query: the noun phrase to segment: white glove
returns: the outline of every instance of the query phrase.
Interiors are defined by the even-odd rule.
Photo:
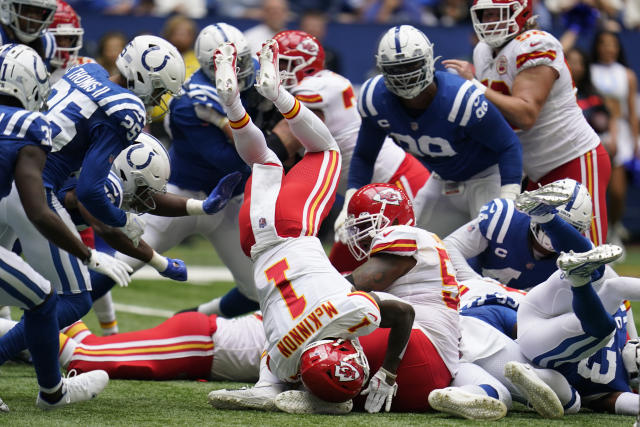
[[[507,184],[502,186],[501,185],[500,198],[504,199],[515,200],[517,195],[520,194],[521,187],[520,184]]]
[[[94,250],[96,249],[91,249],[91,255],[88,261],[85,262],[88,268],[92,270],[108,276],[120,286],[127,286],[131,280],[130,274],[134,271],[129,265],[105,253]]]
[[[347,240],[347,232],[344,227],[347,217],[348,205],[351,198],[356,191],[356,189],[348,189],[345,194],[345,198],[343,206],[341,211],[337,217],[334,224],[334,240],[341,243],[346,244]]]
[[[139,241],[144,232],[145,222],[141,217],[135,214],[131,213],[127,213],[127,219],[126,224],[119,229],[133,242],[133,244],[136,248],[139,244]]]
[[[395,382],[396,375],[392,374],[385,369],[381,367],[370,380],[366,389],[361,392],[362,395],[368,395],[365,404],[365,410],[370,413],[376,413],[381,410],[382,406],[386,401],[385,412],[389,412],[391,407],[392,399],[396,394],[398,386]],[[394,382],[392,386],[387,383],[387,377],[391,378]]]

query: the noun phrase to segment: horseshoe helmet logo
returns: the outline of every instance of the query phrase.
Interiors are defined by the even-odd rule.
[[[165,55],[161,64],[156,67],[150,66],[147,62],[147,55],[156,50],[160,50],[160,46],[153,46],[144,51],[141,57],[141,62],[144,68],[152,72],[157,72],[162,70],[166,66],[167,62],[171,59],[169,55]]]
[[[137,144],[133,146],[127,153],[126,159],[129,166],[137,170],[140,170],[145,168],[151,163],[152,159],[155,154],[154,152],[150,151],[146,160],[141,164],[135,164],[132,158],[132,153],[138,149],[144,148],[144,144]]]

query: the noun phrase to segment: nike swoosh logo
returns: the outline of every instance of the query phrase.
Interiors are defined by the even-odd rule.
[[[374,318],[376,322],[378,321],[378,317],[372,313],[371,312],[367,313]]]
[[[538,42],[532,43],[534,42],[530,43],[530,47],[534,47],[540,44],[540,42]]]
[[[382,233],[382,236],[386,238],[390,233],[392,233],[393,230],[389,230],[387,231]]]

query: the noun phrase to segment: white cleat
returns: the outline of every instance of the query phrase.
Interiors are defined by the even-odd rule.
[[[278,58],[279,49],[276,40],[270,39],[263,43],[261,50],[258,54],[259,58],[260,68],[257,75],[255,87],[259,93],[269,100],[274,101],[278,98],[279,90],[281,81],[280,80]]]
[[[565,180],[553,182],[532,191],[526,191],[516,196],[515,205],[518,210],[527,214],[535,216],[554,212],[554,207],[568,203],[574,195],[575,187],[575,183]]]
[[[268,386],[264,387],[244,387],[240,389],[224,389],[211,391],[208,395],[209,404],[216,409],[251,409],[267,411],[276,411],[277,409],[274,401],[276,397],[282,390],[280,387]]]
[[[351,412],[353,407],[353,403],[351,399],[345,402],[338,403],[332,402],[328,402],[318,398],[307,391],[292,390],[279,393],[275,400],[276,407],[281,411],[293,414],[323,414],[342,415]]]
[[[108,383],[109,379],[107,372],[100,370],[91,371],[77,375],[75,369],[69,372],[68,376],[62,379],[62,396],[60,400],[54,403],[50,403],[41,398],[40,392],[36,401],[36,406],[45,410],[54,409],[65,406],[69,404],[86,401],[93,399],[105,388]]]
[[[507,408],[505,404],[499,400],[489,396],[471,393],[456,387],[446,387],[448,388],[434,390],[429,394],[428,399],[429,405],[435,410],[468,419],[475,420],[487,420],[492,421],[500,419],[506,416]]]
[[[554,391],[536,375],[529,365],[513,361],[506,364],[504,370],[505,377],[511,381],[524,396],[538,414],[545,418],[561,418],[564,414],[564,409],[559,399]]]
[[[237,52],[236,48],[231,42],[225,42],[214,52],[214,61],[215,83],[217,92],[223,104],[227,105],[231,105],[239,95],[236,72]]]
[[[608,244],[604,244],[594,248],[588,252],[576,253],[572,251],[567,253],[563,251],[558,257],[556,263],[557,267],[573,282],[575,286],[580,286],[589,283],[591,274],[601,266],[616,260],[623,254],[623,250],[619,246]]]
[[[10,410],[7,404],[1,399],[0,400],[0,412],[10,412]]]

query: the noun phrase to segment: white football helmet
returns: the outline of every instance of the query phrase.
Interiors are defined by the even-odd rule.
[[[593,206],[590,194],[586,187],[580,183],[570,178],[567,178],[556,182],[563,185],[573,187],[573,195],[567,203],[556,207],[556,214],[579,231],[579,232],[584,233],[591,227]],[[551,251],[555,251],[548,236],[544,232],[538,223],[531,222],[530,226],[536,240],[546,249]]]
[[[49,74],[42,60],[35,50],[23,44],[6,44],[0,47],[0,66],[3,70],[0,74],[0,94],[11,96],[19,100],[25,109],[32,111],[39,111],[43,109],[50,92]]]
[[[252,85],[254,78],[254,63],[249,46],[242,32],[235,27],[225,23],[220,22],[206,27],[199,33],[195,43],[195,52],[199,63],[206,76],[213,82],[215,82],[215,77],[213,56],[217,48],[222,44],[229,41],[235,45],[237,52],[237,73],[238,87],[240,91],[247,89]]]
[[[123,50],[116,60],[116,65],[121,74],[127,81],[128,89],[135,93],[143,102],[147,106],[161,105],[161,98],[167,91],[176,96],[181,93],[181,87],[185,79],[185,66],[183,58],[175,47],[170,43],[162,38],[150,35],[136,36]]]
[[[520,33],[524,31],[527,23],[533,16],[531,0],[475,0],[470,10],[474,30],[479,40],[483,41],[491,47],[495,49],[500,47]],[[490,19],[483,20],[483,14],[486,12],[496,15]]]
[[[150,135],[142,132],[137,138],[135,143],[124,150],[117,156],[112,165],[112,170],[122,182],[122,209],[130,212],[143,213],[155,209],[154,194],[166,192],[166,187],[170,174],[170,164],[168,154],[165,148],[157,139]]]
[[[57,7],[57,0],[1,0],[0,5],[0,22],[12,29],[19,40],[24,43],[29,43],[39,37],[48,26],[52,23],[54,13]]]
[[[402,98],[411,99],[417,96],[433,81],[434,71],[433,45],[423,32],[410,25],[401,25],[389,29],[383,36],[379,43],[376,58],[377,65],[384,77],[385,84],[390,91]]]

